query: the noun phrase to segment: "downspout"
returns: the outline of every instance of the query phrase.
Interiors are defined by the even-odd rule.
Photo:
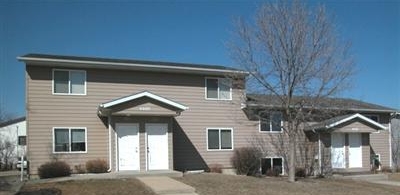
[[[389,161],[390,165],[389,163],[390,168],[392,168],[392,141],[391,126],[391,118],[389,121],[389,128],[388,126],[389,130],[389,157],[390,157]]]
[[[321,155],[322,157],[321,150],[321,142],[320,133],[318,133],[318,158],[319,168],[319,172],[322,176],[322,164]]]
[[[108,168],[107,172],[111,172],[112,168],[111,163],[112,165],[112,154],[111,139],[111,132],[112,128],[111,123],[111,116],[109,115],[107,116],[108,122],[108,133],[109,141],[108,139],[109,151],[109,170]]]

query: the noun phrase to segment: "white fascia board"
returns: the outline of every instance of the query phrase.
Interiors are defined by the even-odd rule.
[[[235,70],[230,70],[214,69],[210,68],[190,67],[183,67],[165,66],[154,64],[155,65],[147,64],[130,63],[116,62],[106,62],[94,61],[76,60],[54,59],[43,58],[29,57],[17,57],[18,60],[23,61],[28,61],[49,62],[67,63],[84,64],[90,64],[103,65],[112,67],[121,66],[135,67],[146,68],[167,69],[172,70],[179,70],[198,71],[213,72],[230,73],[243,74],[247,74],[249,73],[245,71]]]
[[[149,92],[145,91],[146,92],[143,92],[129,96],[119,99],[106,103],[100,105],[101,108],[107,108],[123,103],[136,99],[143,97],[147,97],[164,103],[174,107],[178,108],[182,110],[186,110],[189,108],[183,105],[167,99],[160,96],[158,96]]]
[[[355,118],[359,118],[377,127],[381,129],[386,129],[388,128],[384,126],[364,116],[358,113],[356,114],[355,114],[343,119],[331,124],[327,125],[326,128],[328,129],[336,126],[351,120]]]

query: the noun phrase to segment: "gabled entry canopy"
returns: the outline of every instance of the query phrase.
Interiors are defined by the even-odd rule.
[[[315,131],[320,130],[329,130],[337,132],[350,133],[370,133],[375,132],[378,130],[384,130],[388,128],[358,113],[355,114],[343,115],[326,120],[311,126],[305,130],[311,130]]]
[[[181,112],[188,109],[188,107],[176,102],[154,94],[147,91],[142,92],[123,97],[107,102],[100,104],[98,108],[98,114],[102,116],[117,115],[123,115],[127,116],[134,115],[143,115],[166,116],[175,116],[180,115]]]

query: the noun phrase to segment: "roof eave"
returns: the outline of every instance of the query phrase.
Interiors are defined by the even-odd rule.
[[[365,112],[384,113],[392,113],[396,112],[396,110],[386,109],[366,109],[348,108],[329,107],[322,108],[318,107],[314,107],[313,109],[318,110],[341,110],[348,111],[361,112]],[[275,108],[283,108],[283,106],[279,105],[269,104],[265,104],[249,103],[251,104],[246,104],[247,107],[258,107]],[[311,107],[306,106],[303,108],[307,109],[308,108],[313,108]]]
[[[199,74],[208,74],[219,75],[223,74],[248,75],[249,73],[245,71],[228,69],[219,69],[211,68],[195,67],[173,66],[165,66],[158,64],[143,64],[137,63],[115,62],[107,62],[88,60],[77,60],[55,59],[35,57],[28,57],[20,56],[16,58],[20,61],[23,61],[30,65],[34,65],[40,63],[39,65],[58,66],[65,66],[67,65],[71,67],[99,68],[105,69],[138,70],[154,71],[169,72],[190,73]]]

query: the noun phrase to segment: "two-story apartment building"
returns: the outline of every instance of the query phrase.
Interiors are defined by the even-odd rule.
[[[282,130],[273,123],[260,122],[257,117],[249,117],[245,110],[250,106],[264,106],[262,102],[250,101],[246,96],[245,82],[246,72],[232,68],[218,66],[163,62],[33,54],[29,54],[17,58],[26,63],[26,105],[28,157],[30,161],[30,172],[36,175],[39,165],[54,159],[64,160],[72,166],[84,164],[87,160],[98,159],[106,159],[111,171],[193,170],[205,169],[212,164],[219,164],[226,168],[232,168],[230,161],[234,149],[251,145],[250,140],[254,137],[264,137],[268,139],[276,135],[282,134]],[[346,169],[355,167],[369,170],[372,151],[380,155],[382,165],[390,166],[389,128],[385,125],[392,110],[388,108],[381,108],[364,109],[363,105],[358,109],[348,108],[352,114],[333,119],[331,123],[320,123],[307,130],[319,135],[317,140],[309,140],[318,144],[318,158],[322,159],[321,155],[333,156],[342,162],[331,161],[334,168]],[[284,166],[284,158],[272,149],[272,153],[262,160],[266,167]],[[278,114],[270,119],[283,121],[283,116]],[[362,112],[372,114],[367,116],[358,113]]]

